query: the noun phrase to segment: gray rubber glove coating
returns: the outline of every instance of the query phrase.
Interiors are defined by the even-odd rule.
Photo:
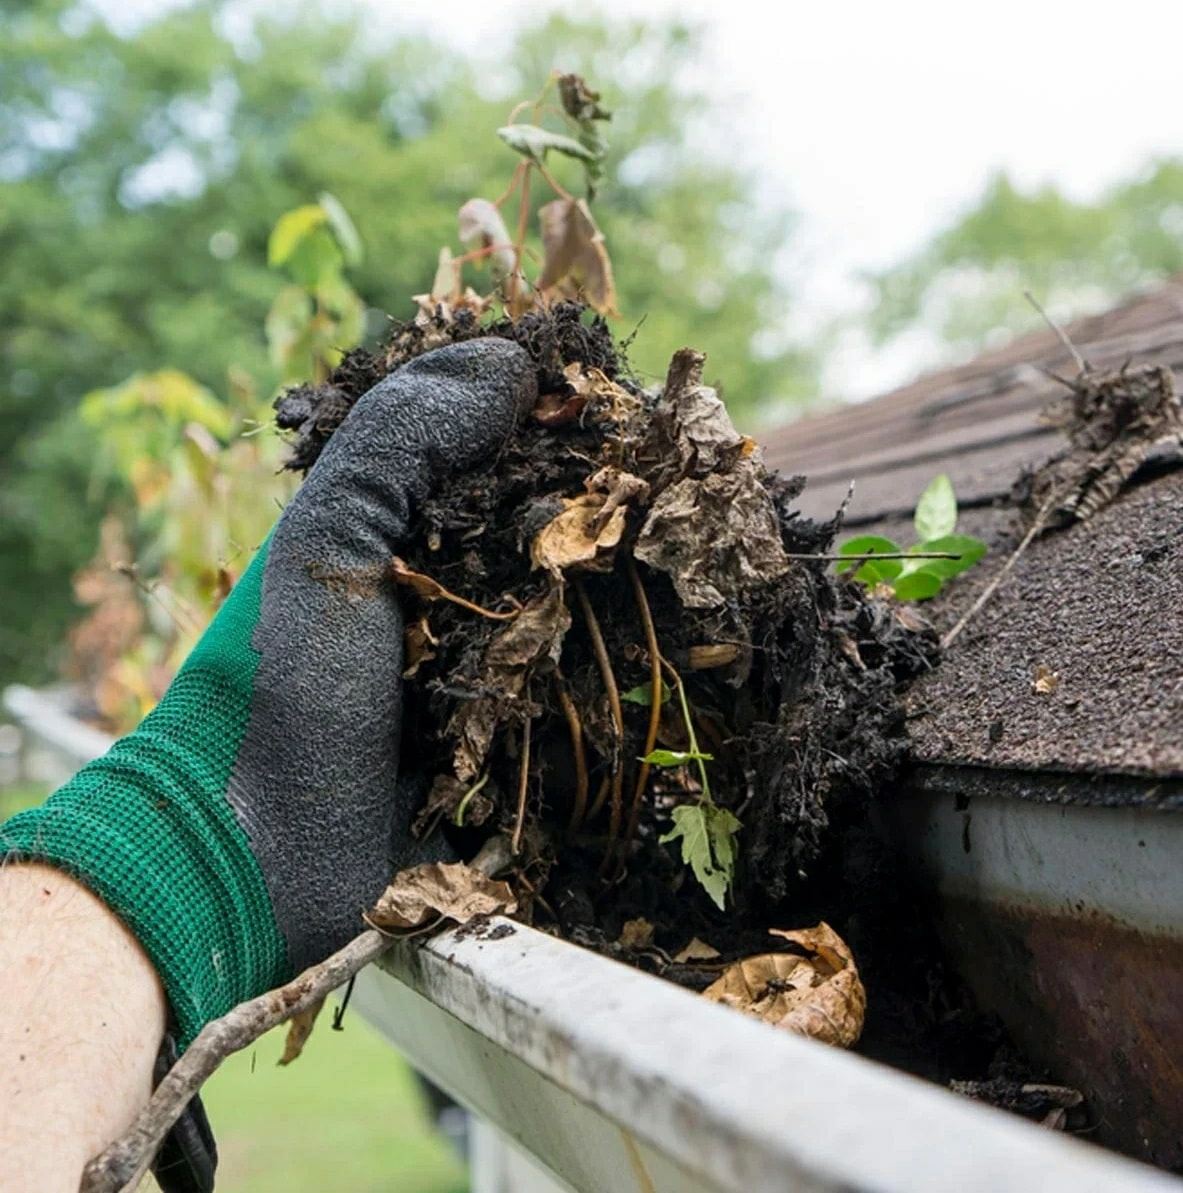
[[[409,830],[422,790],[399,778],[403,622],[388,563],[407,538],[415,506],[444,475],[493,459],[536,395],[533,365],[522,348],[503,340],[481,339],[436,350],[406,365],[362,396],[329,443],[276,526],[263,575],[261,615],[251,644],[261,653],[250,720],[229,784],[228,796],[261,867],[295,972],[321,960],[361,930],[360,914],[383,889],[394,871],[425,858]]]

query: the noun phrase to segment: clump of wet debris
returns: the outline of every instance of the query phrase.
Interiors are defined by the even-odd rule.
[[[356,399],[389,371],[440,344],[487,334],[513,339],[537,364],[540,400],[496,462],[456,478],[419,509],[415,533],[391,568],[406,614],[407,739],[431,785],[416,831],[452,833],[470,853],[484,836],[506,831],[517,852],[523,907],[562,926],[617,934],[622,917],[645,915],[656,923],[758,922],[810,885],[836,831],[865,810],[902,759],[906,741],[897,690],[936,660],[935,638],[921,618],[833,575],[825,557],[841,521],[811,522],[793,509],[805,480],[777,476],[764,468],[756,442],[736,431],[716,392],[703,383],[703,356],[689,349],[676,354],[663,387],[642,389],[603,322],[570,301],[489,326],[449,311],[396,328],[383,353],[352,352],[322,386],[295,388],[278,401],[278,423],[295,432],[291,467],[308,468]],[[707,835],[703,843],[665,838],[681,824]]]
[[[834,574],[828,556],[842,520],[810,521],[793,507],[806,481],[767,471],[756,443],[736,430],[692,349],[676,353],[662,386],[643,388],[603,322],[572,301],[490,323],[442,305],[395,329],[384,350],[351,352],[323,385],[293,388],[277,402],[279,425],[293,432],[292,468],[308,469],[356,400],[384,375],[431,348],[485,334],[512,339],[529,353],[537,368],[539,402],[496,461],[455,478],[419,509],[413,535],[390,566],[405,612],[406,740],[429,782],[415,832],[444,833],[466,858],[501,836],[515,858],[509,879],[518,918],[780,1024],[822,1021],[820,1036],[864,1051],[938,1080],[992,1076],[1003,1035],[976,1014],[940,961],[938,948],[874,822],[873,804],[890,786],[908,750],[900,692],[938,661],[937,637],[917,611]]]

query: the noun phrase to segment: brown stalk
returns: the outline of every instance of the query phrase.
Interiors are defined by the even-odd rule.
[[[520,852],[522,835],[526,816],[531,739],[532,718],[526,718],[523,731],[519,779],[518,802],[515,823],[511,839],[511,851],[516,857]]]
[[[609,836],[611,842],[615,842],[619,834],[622,809],[622,795],[623,775],[621,753],[624,737],[624,723],[619,691],[599,622],[588,598],[582,581],[576,579],[575,588],[589,633],[608,698],[617,737],[617,747],[611,781],[611,808]],[[597,807],[603,802],[597,797]]]
[[[655,747],[659,728],[662,698],[661,659],[654,622],[645,591],[634,560],[629,558],[628,569],[639,613],[645,633],[650,662],[651,680],[651,700],[649,724],[642,758],[648,757]],[[626,844],[633,839],[637,828],[643,797],[651,768],[649,763],[642,762],[633,796],[625,837]]]
[[[583,731],[578,711],[567,690],[561,674],[555,671],[555,685],[558,699],[569,729],[573,757],[576,769],[576,787],[575,800],[568,827],[572,831],[579,827],[586,813],[589,782],[583,739]]]

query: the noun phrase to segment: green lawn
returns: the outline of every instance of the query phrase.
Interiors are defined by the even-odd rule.
[[[273,1032],[253,1047],[230,1058],[205,1086],[204,1099],[219,1145],[218,1193],[406,1193],[464,1193],[468,1186],[463,1167],[429,1123],[410,1069],[357,1014],[348,1013],[342,1033],[330,1030],[331,1012],[326,1009],[301,1058],[283,1070],[275,1064],[282,1049],[282,1031]],[[0,820],[44,798],[43,790],[29,785],[0,790]]]
[[[461,1193],[468,1188],[464,1171],[447,1146],[430,1128],[410,1070],[361,1018],[349,1012],[343,1033],[330,1030],[330,1012],[327,1007],[302,1056],[286,1069],[275,1065],[282,1048],[281,1032],[273,1032],[254,1047],[231,1058],[206,1086],[205,1101],[220,1147],[218,1193],[307,1193],[346,1190],[354,1193]]]

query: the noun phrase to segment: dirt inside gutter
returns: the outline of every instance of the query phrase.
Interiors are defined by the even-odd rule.
[[[534,925],[694,989],[707,987],[726,961],[773,949],[767,929],[829,922],[851,945],[870,997],[861,1053],[944,1084],[959,1079],[985,1097],[1050,1080],[1018,1056],[996,1021],[980,1014],[949,968],[895,853],[873,829],[868,803],[889,789],[908,751],[907,717],[917,758],[937,758],[969,700],[988,765],[1024,758],[1057,731],[1056,713],[1093,674],[1069,640],[1063,600],[1094,609],[1099,588],[1110,601],[1095,633],[1116,632],[1120,592],[1133,581],[1175,600],[1180,582],[1170,490],[1143,511],[1154,546],[1132,558],[1113,506],[1087,527],[1037,542],[1009,585],[967,633],[1003,641],[1019,619],[1061,620],[1063,653],[986,675],[979,650],[958,650],[938,668],[934,632],[909,610],[867,596],[820,561],[745,575],[741,559],[725,601],[700,600],[703,581],[658,549],[637,550],[657,502],[683,482],[694,484],[701,518],[709,485],[727,486],[752,452],[743,437],[686,438],[690,417],[639,387],[604,327],[570,306],[490,331],[521,342],[537,363],[543,416],[528,421],[490,472],[458,478],[427,504],[401,566],[408,630],[411,764],[435,779],[419,827],[448,834],[465,857],[494,831],[516,832],[523,849],[515,879],[524,916]],[[661,651],[682,681],[711,762],[714,799],[744,824],[727,910],[721,912],[695,883],[672,847],[662,843],[675,809],[701,798],[693,767],[652,771],[634,816],[629,806],[647,741],[650,709],[637,703],[617,726],[586,606],[593,608],[619,692],[637,692],[653,678],[630,560],[646,594]],[[470,322],[398,327],[384,354],[351,353],[324,387],[299,387],[279,401],[279,424],[296,432],[293,467],[308,468],[358,396],[403,361],[447,341],[491,333]],[[592,567],[556,576],[537,566],[540,535],[582,499],[597,516],[616,498],[626,510],[616,539]],[[803,481],[767,475],[752,458],[752,505],[773,511],[781,553],[818,554],[830,549],[838,523],[806,520],[793,509]],[[432,583],[490,610],[503,610],[506,592],[524,607],[514,633],[445,599],[422,600]],[[1094,544],[1098,526],[1113,555],[1091,554],[1065,575],[1061,541],[1081,532]],[[1140,682],[1164,680],[1149,656],[1183,631],[1148,622]],[[992,511],[971,511],[963,527],[1003,545],[1014,537]],[[1124,704],[1125,730],[1095,739],[1098,751],[1137,750],[1128,718],[1156,716]],[[990,577],[985,568],[975,582],[955,585],[937,620],[953,619]],[[660,711],[660,745],[690,749],[675,706]],[[1040,703],[1030,690],[1035,667],[1075,677]],[[723,954],[709,965],[670,961],[694,937]],[[700,383],[684,360],[666,386],[691,403]],[[607,465],[645,485],[624,495],[618,478],[589,483]],[[695,668],[695,651],[731,647],[722,664]],[[650,922],[653,933],[630,942],[627,923]],[[681,533],[674,517],[661,541]],[[708,458],[686,458],[687,441]],[[572,764],[577,736],[585,762]],[[736,506],[734,487],[719,508]]]

